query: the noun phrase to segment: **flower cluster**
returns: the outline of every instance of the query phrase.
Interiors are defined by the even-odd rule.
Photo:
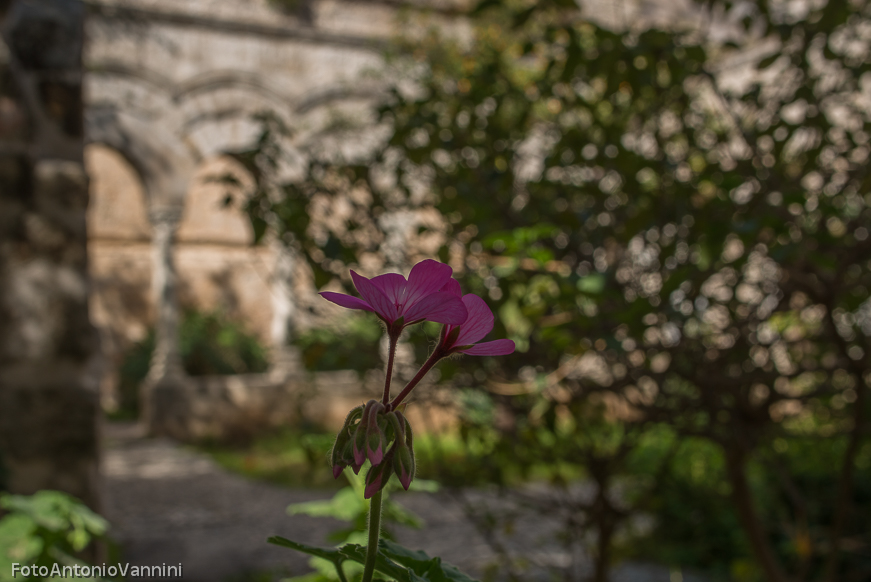
[[[350,466],[356,475],[367,459],[371,462],[371,469],[367,475],[364,495],[367,499],[385,486],[394,471],[403,486],[407,490],[413,478],[415,467],[412,429],[399,409],[387,411],[385,405],[375,400],[371,400],[365,404],[352,409],[338,435],[331,454],[331,461],[334,477],[338,478],[346,466]],[[392,446],[384,453],[385,443],[392,442]]]
[[[484,301],[474,294],[463,295],[459,283],[452,278],[452,268],[433,260],[426,260],[414,265],[407,279],[399,274],[385,274],[369,279],[351,271],[353,282],[361,298],[333,292],[321,292],[324,298],[343,307],[373,312],[384,322],[390,342],[383,401],[372,400],[351,410],[336,440],[331,456],[333,475],[337,478],[348,465],[357,473],[368,458],[372,466],[366,476],[365,498],[370,498],[384,487],[394,471],[405,489],[411,484],[415,468],[412,429],[399,407],[417,384],[439,360],[456,353],[475,355],[506,355],[514,352],[515,346],[512,340],[502,339],[479,343],[493,328],[494,316]],[[394,399],[390,401],[390,385],[397,340],[404,328],[426,320],[444,324],[436,347],[417,373]]]

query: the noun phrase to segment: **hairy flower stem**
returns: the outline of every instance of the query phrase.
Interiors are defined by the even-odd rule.
[[[373,578],[378,548],[378,543],[380,535],[380,527],[382,503],[382,491],[378,490],[372,497],[370,501],[367,551],[362,582],[371,582]]]
[[[398,405],[401,404],[404,399],[436,363],[447,355],[443,352],[441,348],[437,347],[413,378],[409,382],[405,387],[389,405],[389,410],[395,410]]]
[[[395,354],[399,337],[399,333],[389,333],[389,343],[387,367],[386,366],[384,392],[382,402],[385,406],[388,404],[390,397],[390,390]]]

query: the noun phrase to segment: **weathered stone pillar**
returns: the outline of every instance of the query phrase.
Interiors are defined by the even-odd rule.
[[[152,434],[166,434],[165,425],[170,421],[167,410],[174,409],[180,392],[185,390],[185,374],[183,369],[179,343],[179,310],[177,296],[177,275],[173,259],[173,248],[174,236],[181,219],[182,209],[178,207],[158,207],[152,209],[149,215],[152,226],[152,293],[156,310],[155,331],[155,344],[148,375],[140,389],[141,419]]]
[[[148,376],[148,383],[157,383],[165,377],[183,375],[183,370],[178,338],[179,318],[179,310],[177,296],[177,275],[173,259],[173,239],[181,219],[182,208],[169,207],[153,209],[150,213],[150,221],[152,225],[152,293],[155,303],[156,312],[155,331],[155,345]]]
[[[5,487],[16,493],[32,493],[41,489],[58,489],[72,494],[98,508],[98,425],[100,414],[95,369],[98,346],[96,333],[89,323],[85,216],[88,199],[88,183],[84,168],[81,86],[82,73],[81,58],[84,12],[83,3],[73,0],[0,1],[0,140],[0,456],[7,472]]]
[[[297,259],[293,252],[276,240],[272,244],[275,254],[275,261],[270,283],[272,302],[272,319],[270,329],[271,355],[272,363],[269,373],[274,378],[278,379],[285,378],[301,371],[302,367],[299,351],[289,344],[291,330],[296,312],[293,288]]]
[[[182,369],[178,340],[178,314],[176,276],[172,258],[174,235],[180,221],[188,189],[196,166],[196,162],[182,139],[159,125],[152,124],[120,111],[96,108],[88,112],[87,124],[89,141],[96,143],[103,143],[119,151],[134,168],[142,179],[148,201],[152,226],[153,264],[153,295],[156,312],[156,345],[149,373],[140,390],[141,419],[152,434],[174,434],[183,414],[179,413],[179,403],[188,396],[188,383]]]

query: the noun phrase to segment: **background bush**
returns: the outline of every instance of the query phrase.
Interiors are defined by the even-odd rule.
[[[311,265],[318,286],[346,275],[365,253],[383,251],[379,216],[433,210],[443,216],[441,260],[450,261],[465,290],[486,297],[497,315],[495,335],[517,341],[513,357],[472,359],[464,370],[442,375],[458,388],[486,393],[462,429],[469,451],[480,451],[489,480],[505,482],[508,469],[532,476],[534,467],[548,466],[556,483],[580,471],[595,487],[594,498],[550,510],[567,516],[566,540],[583,540],[595,563],[595,581],[605,582],[632,514],[657,511],[665,540],[674,541],[672,559],[693,562],[741,580],[868,580],[867,459],[871,421],[871,143],[871,113],[863,86],[871,68],[871,2],[698,1],[672,29],[628,20],[610,30],[585,18],[573,0],[485,0],[471,13],[471,37],[462,43],[433,32],[399,44],[392,71],[400,80],[376,113],[387,138],[366,156],[342,158],[340,148],[311,149],[307,175],[294,183],[278,184],[272,172],[282,149],[267,118],[258,146],[236,155],[258,181],[247,210],[257,233],[269,226]],[[324,236],[299,217],[316,193],[352,206],[347,221]],[[638,467],[647,447],[668,432],[676,436]]]
[[[269,366],[268,351],[255,336],[244,331],[242,326],[229,320],[219,312],[203,313],[187,309],[182,315],[179,331],[179,345],[185,373],[193,376],[245,374],[265,372]],[[119,384],[120,404],[115,416],[127,418],[137,418],[139,405],[138,396],[139,385],[147,376],[154,347],[154,331],[150,330],[144,340],[133,345],[123,358],[119,371]]]

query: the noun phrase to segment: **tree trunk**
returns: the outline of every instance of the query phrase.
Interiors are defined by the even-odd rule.
[[[739,515],[742,526],[748,538],[755,557],[761,567],[768,582],[791,582],[791,578],[787,576],[775,555],[764,526],[757,512],[747,479],[746,470],[746,457],[744,452],[725,450],[727,471],[732,490],[733,500]]]

